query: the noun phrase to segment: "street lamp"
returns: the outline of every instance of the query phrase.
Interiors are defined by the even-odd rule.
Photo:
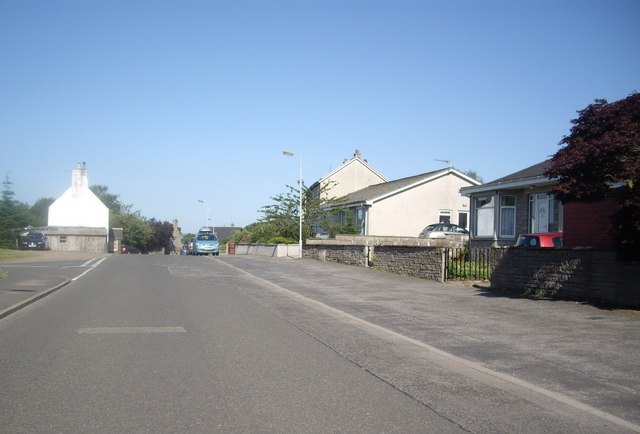
[[[203,200],[198,200],[198,202],[203,204],[205,208],[205,218],[206,218],[204,227],[208,227],[209,225],[209,209],[207,206],[205,201]]]
[[[302,258],[302,193],[303,195],[302,189],[302,185],[303,181],[302,176],[302,159],[300,154],[298,154],[299,158],[299,258]],[[286,151],[282,151],[283,155],[292,157],[296,155],[294,152],[288,151],[284,150]]]

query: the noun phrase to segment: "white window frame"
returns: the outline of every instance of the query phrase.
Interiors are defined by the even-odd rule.
[[[470,224],[469,219],[469,212],[466,210],[462,210],[464,211],[458,211],[458,223],[457,221],[458,226],[465,228],[463,229],[468,229]],[[466,224],[464,225],[461,224],[462,218],[460,217],[465,216],[466,218],[465,220]]]
[[[452,211],[448,209],[440,209],[439,212],[439,223],[444,223],[451,224],[452,216]],[[443,216],[445,220],[444,222],[443,220]]]
[[[563,208],[561,202],[554,197],[554,195],[546,193],[538,193],[529,195],[529,222],[528,224],[530,232],[537,233],[559,232],[563,230]]]
[[[477,237],[495,237],[495,203],[496,195],[488,195],[486,196],[479,196],[474,198],[475,215],[474,224],[474,235]],[[480,201],[484,201],[483,205],[479,205]]]
[[[500,208],[499,213],[500,218],[499,227],[499,233],[501,238],[516,238],[516,195],[499,195]],[[512,205],[505,205],[504,202],[508,199],[512,199],[513,203]],[[511,214],[510,222],[507,217],[507,214]]]

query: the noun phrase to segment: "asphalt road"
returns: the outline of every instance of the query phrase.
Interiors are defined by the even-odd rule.
[[[314,261],[252,257],[115,256],[101,262],[82,259],[57,264],[69,284],[0,320],[0,425],[5,432],[566,432],[640,432],[640,370],[638,366],[640,317],[636,311],[606,310],[583,304],[520,299],[469,287],[447,285],[341,265]],[[11,272],[17,279],[20,273],[56,269],[35,262]]]

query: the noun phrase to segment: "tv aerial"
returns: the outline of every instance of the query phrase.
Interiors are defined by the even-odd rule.
[[[435,160],[435,161],[447,163],[449,167],[450,170],[452,167],[452,160],[436,159]]]

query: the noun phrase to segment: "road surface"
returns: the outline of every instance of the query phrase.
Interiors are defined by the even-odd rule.
[[[445,285],[353,267],[303,260],[227,256],[212,257],[114,255],[92,267],[78,267],[69,285],[0,320],[1,425],[4,432],[490,432],[640,432],[638,345],[640,318],[632,311],[608,311],[573,303],[536,301],[505,297],[468,288]]]

